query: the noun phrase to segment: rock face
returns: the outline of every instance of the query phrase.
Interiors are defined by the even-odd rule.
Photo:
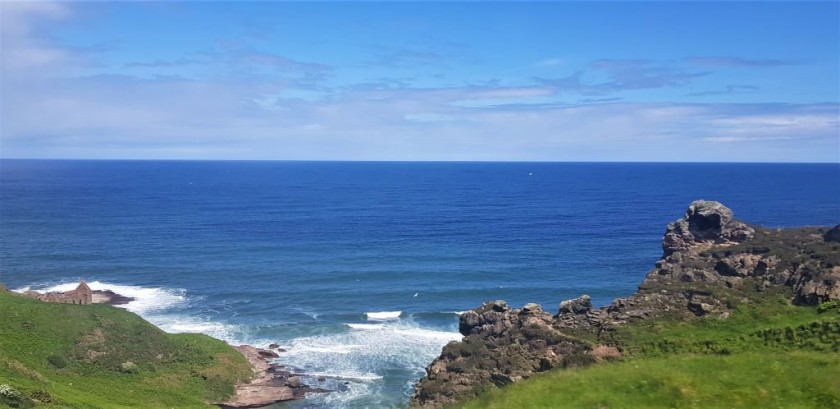
[[[831,229],[826,233],[824,237],[825,241],[830,242],[836,242],[840,243],[840,225],[837,225]]]
[[[586,365],[605,359],[619,359],[621,347],[613,337],[616,329],[629,322],[666,317],[688,320],[702,319],[706,317],[726,318],[739,303],[750,302],[750,297],[766,297],[765,293],[783,294],[796,304],[815,305],[828,300],[840,300],[840,243],[834,239],[840,232],[840,226],[833,228],[768,229],[749,226],[733,218],[732,211],[718,202],[695,201],[689,207],[684,217],[668,225],[662,244],[664,254],[645,278],[635,295],[615,300],[606,307],[594,308],[588,295],[561,302],[556,316],[548,315],[538,304],[528,304],[521,309],[513,309],[503,301],[486,302],[476,309],[461,315],[459,329],[464,336],[462,341],[449,343],[427,369],[427,375],[418,384],[410,403],[414,408],[437,408],[475,396],[484,388],[505,385],[552,368]]]
[[[691,203],[684,217],[668,225],[663,241],[663,249],[666,256],[678,251],[684,250],[701,245],[741,243],[753,237],[754,230],[742,222],[733,219],[733,214],[730,209],[718,202],[712,201],[699,200]]]
[[[445,346],[441,355],[429,366],[426,377],[420,383],[412,400],[412,407],[436,407],[450,404],[476,394],[483,386],[490,384],[503,386],[531,376],[536,372],[547,370],[552,368],[585,365],[597,359],[589,345],[564,334],[555,328],[553,315],[546,313],[538,304],[528,304],[521,309],[513,309],[503,301],[486,302],[477,309],[463,313],[460,318],[459,331],[466,337],[460,342],[454,341]]]

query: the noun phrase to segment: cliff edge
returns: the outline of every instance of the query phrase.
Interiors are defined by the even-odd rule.
[[[832,300],[840,300],[840,228],[810,227],[790,229],[770,229],[749,225],[734,218],[731,210],[719,202],[699,200],[692,203],[683,217],[668,225],[662,242],[663,256],[646,276],[635,295],[614,300],[609,306],[594,308],[588,295],[561,302],[556,314],[547,313],[538,304],[528,304],[520,309],[512,308],[503,301],[488,302],[460,316],[459,330],[464,336],[463,340],[449,343],[427,369],[427,374],[418,384],[410,403],[413,408],[431,408],[444,406],[475,397],[488,388],[510,384],[549,369],[589,365],[601,361],[620,358],[626,352],[621,337],[616,335],[622,328],[639,322],[670,321],[689,322],[706,319],[726,320],[741,305],[761,302],[771,297],[781,297],[793,305],[817,305]]]

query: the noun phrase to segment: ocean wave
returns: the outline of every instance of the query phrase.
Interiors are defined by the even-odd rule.
[[[186,303],[186,290],[176,288],[146,287],[106,283],[98,281],[86,282],[92,290],[110,290],[119,295],[134,298],[129,303],[119,306],[142,316],[148,313],[166,310],[172,308],[182,306]],[[13,291],[22,292],[32,290],[40,293],[53,292],[64,292],[73,290],[80,284],[76,282],[67,282],[40,288],[24,287]]]
[[[439,354],[442,347],[452,340],[459,340],[463,337],[458,333],[423,328],[408,322],[391,322],[380,324],[347,324],[349,331],[295,338],[289,341],[287,352],[283,354],[283,362],[289,366],[299,368],[307,373],[320,373],[365,374],[380,377],[392,370],[406,370],[421,374],[432,359]]]
[[[381,312],[366,312],[365,314],[368,320],[378,321],[393,320],[398,319],[402,315],[402,311],[383,311]]]
[[[384,327],[385,324],[368,324],[350,323],[345,324],[350,328],[352,329],[361,330],[373,330],[385,328]]]
[[[344,380],[367,381],[373,381],[383,379],[383,376],[369,373],[363,374],[356,373],[352,372],[346,373],[324,372],[308,372],[304,374],[311,377],[320,378],[330,378]]]

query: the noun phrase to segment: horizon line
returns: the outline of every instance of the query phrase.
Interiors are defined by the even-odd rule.
[[[615,161],[605,160],[425,160],[421,159],[415,160],[393,160],[329,159],[217,159],[173,158],[164,159],[160,158],[8,158],[0,157],[0,161],[97,161],[104,162],[108,161],[115,162],[286,162],[339,163],[576,163],[607,164],[611,163],[618,164],[809,164],[840,165],[840,159],[836,162],[808,162],[736,161],[631,161],[619,160]]]

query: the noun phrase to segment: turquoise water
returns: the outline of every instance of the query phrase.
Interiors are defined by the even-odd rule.
[[[83,277],[95,287],[110,288],[138,299],[126,307],[168,331],[202,332],[236,343],[279,343],[288,349],[281,361],[297,370],[327,378],[326,386],[340,391],[290,406],[335,407],[391,407],[405,405],[413,384],[447,341],[458,339],[457,312],[476,307],[485,300],[503,299],[515,306],[537,301],[553,312],[561,300],[589,293],[598,305],[631,293],[661,254],[660,241],[667,223],[680,217],[693,199],[720,200],[746,222],[776,227],[840,224],[840,165],[765,164],[448,163],[96,161],[39,161],[1,160],[0,169],[0,280],[12,288],[67,288]]]

